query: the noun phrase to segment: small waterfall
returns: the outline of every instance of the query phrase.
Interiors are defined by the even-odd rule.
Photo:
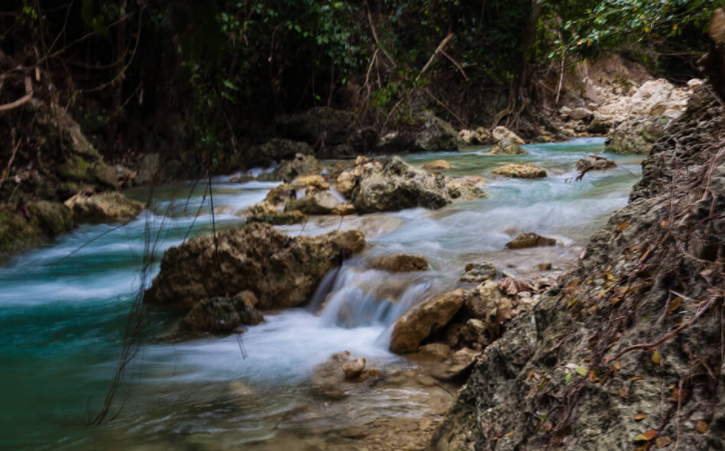
[[[324,306],[320,315],[322,325],[349,328],[373,326],[387,326],[392,323],[410,307],[422,299],[432,284],[428,275],[412,274],[394,274],[373,270],[364,270],[349,264],[339,269],[335,276],[334,284],[330,280],[331,272],[323,281],[313,299],[314,309]]]

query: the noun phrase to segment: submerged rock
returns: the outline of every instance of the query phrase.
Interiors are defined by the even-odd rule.
[[[285,207],[285,212],[290,212],[297,211],[309,215],[324,215],[331,214],[333,210],[341,206],[341,202],[329,191],[321,191],[315,193],[311,196],[307,196],[289,201]]]
[[[606,151],[617,154],[630,155],[648,155],[653,145],[664,133],[665,129],[671,120],[669,116],[644,116],[624,122],[611,132],[606,141]]]
[[[395,273],[398,272],[404,272],[427,271],[429,268],[429,263],[424,257],[416,255],[400,254],[396,254],[392,255],[385,255],[374,259],[370,264],[371,268]]]
[[[593,170],[605,170],[618,167],[614,161],[595,155],[579,160],[576,165],[576,170],[577,170],[583,173]]]
[[[493,170],[493,174],[505,177],[529,179],[542,178],[547,177],[546,170],[532,163],[527,163],[523,164],[517,163],[512,164],[508,164]]]
[[[472,175],[474,176],[467,176],[462,178],[461,180],[466,183],[470,184],[477,187],[481,187],[486,186],[486,181],[484,177],[482,176]]]
[[[442,170],[451,169],[451,167],[450,163],[444,160],[437,160],[427,163],[423,166],[423,169],[428,170]]]
[[[522,148],[521,148],[519,144],[508,141],[501,141],[491,148],[485,155],[525,155],[529,153]]]
[[[93,222],[120,221],[127,221],[136,217],[144,209],[144,204],[128,198],[122,194],[117,192],[110,192],[89,195],[83,192],[82,191],[64,202],[65,206],[69,208],[76,220],[82,222],[86,221]]]
[[[484,192],[469,184],[440,175],[432,174],[420,169],[413,168],[396,156],[387,162],[373,161],[355,168],[360,179],[351,196],[352,203],[359,212],[366,213],[380,211],[396,211],[416,207],[422,207],[430,209],[438,209],[458,199],[463,200],[470,200],[486,197]]]
[[[364,357],[353,359],[350,351],[344,351],[333,355],[325,362],[314,368],[312,379],[312,386],[318,393],[331,398],[341,398],[347,395],[348,390],[354,386],[350,383],[358,383],[367,381],[371,381],[380,375],[380,371],[376,369],[366,367],[366,361]]]
[[[197,237],[166,251],[162,259],[160,272],[144,295],[144,302],[192,308],[199,300],[249,290],[259,298],[259,309],[298,307],[307,303],[323,277],[347,255],[362,250],[365,245],[364,235],[357,231],[338,232],[312,237],[301,236],[291,237],[266,224],[253,223],[241,228],[231,229],[225,232]]]
[[[493,129],[492,134],[493,140],[498,143],[504,141],[520,145],[524,145],[525,141],[513,132],[505,127],[499,126]]]
[[[531,232],[522,233],[513,240],[505,245],[510,249],[520,249],[537,247],[554,246],[556,245],[556,240],[551,238],[547,238]]]
[[[366,360],[363,356],[359,358],[354,360],[348,361],[342,364],[342,369],[345,375],[345,379],[349,380],[353,380],[358,378],[362,375],[365,368]]]
[[[420,353],[432,356],[437,358],[441,360],[445,360],[451,352],[451,348],[447,345],[442,343],[430,343],[420,347],[419,350]]]
[[[461,288],[452,291],[441,293],[411,308],[397,320],[394,326],[391,338],[390,351],[400,354],[416,352],[423,341],[433,333],[445,327],[464,304],[465,292]]]
[[[197,332],[206,332],[218,334],[229,333],[241,325],[255,325],[263,322],[263,316],[251,305],[252,301],[245,299],[245,295],[239,295],[232,297],[221,297],[204,299],[195,305],[180,324],[181,328]]]

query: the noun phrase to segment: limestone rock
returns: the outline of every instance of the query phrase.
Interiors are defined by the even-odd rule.
[[[313,237],[301,236],[291,237],[266,224],[253,223],[241,228],[235,228],[216,234],[216,240],[213,234],[196,237],[178,246],[170,248],[164,253],[159,274],[145,294],[144,302],[192,308],[199,300],[247,290],[252,291],[259,299],[258,307],[263,309],[297,307],[307,303],[321,280],[346,253],[358,252],[364,248],[365,240],[361,232],[355,231],[332,233]]]
[[[25,217],[9,206],[0,206],[0,263],[15,253],[44,243],[71,230],[73,226],[73,219],[71,211],[64,205],[58,202],[42,201],[37,201],[28,203],[27,208],[29,218]]]
[[[547,177],[546,171],[542,168],[532,163],[527,163],[523,164],[517,163],[508,164],[493,170],[493,174],[505,177],[529,179],[542,178]]]
[[[322,191],[326,190],[330,188],[330,186],[321,175],[304,175],[293,180],[293,183],[301,185],[303,187],[307,188],[307,190],[313,189],[317,191]]]
[[[345,202],[338,205],[332,209],[331,214],[333,215],[344,216],[351,215],[357,213],[356,208],[351,203]]]
[[[556,245],[556,240],[551,238],[546,238],[531,232],[523,233],[505,245],[509,249],[520,249],[537,247],[554,246]]]
[[[362,374],[365,368],[366,360],[363,356],[359,358],[351,361],[346,362],[342,364],[342,368],[345,374],[345,378],[349,380],[359,378]]]
[[[81,191],[64,203],[71,211],[75,220],[83,222],[127,221],[133,219],[143,210],[144,206],[142,203],[132,200],[120,193],[116,192],[109,192],[98,194],[89,195]]]
[[[234,297],[226,297],[208,298],[197,303],[180,323],[181,328],[197,332],[206,332],[220,334],[230,333],[240,325],[256,325],[263,321],[262,315],[252,307],[242,294]]]
[[[581,172],[585,172],[593,170],[605,170],[618,167],[615,162],[599,156],[594,155],[589,157],[579,160],[576,165],[575,169]]]
[[[336,184],[336,190],[344,196],[349,197],[356,185],[355,177],[352,172],[348,171],[344,171],[337,177]]]
[[[331,398],[340,398],[347,395],[348,389],[352,387],[348,382],[355,382],[357,383],[372,380],[378,376],[380,372],[376,369],[366,367],[366,362],[363,357],[353,360],[350,351],[343,351],[332,356],[325,362],[314,368],[312,378],[312,386],[318,393]]]
[[[266,200],[264,201],[250,206],[249,210],[253,215],[264,214],[275,214],[279,212],[277,208],[273,204]]]
[[[453,364],[460,365],[467,365],[471,363],[480,353],[479,352],[469,348],[463,348],[455,352],[454,352],[451,359]]]
[[[265,202],[274,206],[283,205],[287,202],[292,199],[296,199],[297,195],[298,186],[288,183],[284,183],[270,190],[265,198]]]
[[[301,223],[307,220],[307,216],[299,211],[290,211],[282,212],[275,209],[274,211],[257,213],[252,215],[247,218],[247,223],[263,223],[273,225],[289,225]]]
[[[501,141],[491,148],[485,155],[524,155],[529,153],[522,148],[521,148],[519,144],[503,140],[505,141]]]
[[[495,266],[491,263],[470,263],[466,265],[464,275],[460,278],[461,282],[471,283],[472,282],[480,283],[489,280],[495,279],[497,274]]]
[[[644,116],[624,122],[611,132],[606,141],[606,151],[617,154],[630,155],[648,155],[655,141],[663,135],[665,130],[671,119],[666,116],[656,116],[652,117]]]
[[[589,119],[593,117],[593,112],[585,108],[580,107],[572,110],[568,113],[568,117],[574,120],[585,120]]]
[[[442,170],[451,169],[451,167],[450,163],[444,160],[436,160],[431,162],[427,163],[423,166],[423,169],[432,171],[435,170]]]
[[[465,145],[484,145],[489,143],[492,141],[492,137],[491,132],[487,129],[483,127],[479,127],[474,130],[462,130],[459,132],[459,136]]]
[[[465,296],[464,290],[457,289],[452,291],[441,293],[411,308],[396,321],[392,334],[390,347],[391,351],[400,354],[416,352],[422,341],[432,333],[446,326],[463,305]]]
[[[285,212],[299,211],[304,214],[311,215],[326,215],[331,213],[336,208],[340,206],[341,202],[329,191],[322,191],[313,194],[312,196],[307,196],[289,201],[285,206]]]
[[[481,345],[486,346],[492,341],[485,323],[479,319],[473,318],[468,320],[461,330],[461,338],[463,342],[469,345]]]
[[[520,145],[524,145],[525,141],[513,132],[505,127],[499,126],[494,128],[492,132],[492,137],[495,142],[500,142],[505,141],[516,144]]]
[[[467,176],[462,178],[462,181],[477,187],[481,187],[486,186],[486,181],[484,177],[482,176],[478,176],[474,175],[472,176]]]
[[[378,153],[390,154],[429,152],[454,152],[459,150],[459,146],[462,142],[458,134],[450,124],[430,112],[425,112],[419,117],[417,122],[411,129],[389,134],[384,137],[378,149]]]
[[[431,209],[437,209],[451,203],[454,199],[469,200],[485,197],[485,193],[470,185],[441,175],[432,174],[420,169],[413,168],[396,156],[386,162],[376,160],[357,166],[354,173],[360,174],[360,180],[352,194],[351,199],[353,204],[359,212],[366,213],[380,211],[396,211],[409,208],[420,207]]]
[[[396,254],[392,255],[385,255],[374,259],[370,264],[371,268],[395,273],[398,272],[404,272],[427,271],[429,268],[429,263],[424,257],[416,255],[402,254]]]
[[[275,179],[284,181],[288,183],[292,182],[295,178],[318,174],[320,171],[319,163],[317,159],[311,155],[295,154],[292,159],[286,159],[280,163],[279,167],[275,170],[274,175]]]

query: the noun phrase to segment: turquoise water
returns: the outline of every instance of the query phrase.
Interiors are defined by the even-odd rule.
[[[454,286],[467,261],[492,261],[525,277],[537,263],[550,262],[561,268],[574,261],[590,234],[606,221],[612,211],[625,205],[630,190],[640,172],[639,158],[611,156],[621,167],[613,171],[587,174],[583,181],[575,183],[574,163],[587,154],[603,151],[603,139],[587,139],[563,144],[526,146],[531,155],[488,157],[475,152],[414,155],[405,159],[415,165],[442,158],[453,164],[449,176],[484,175],[490,199],[456,204],[434,212],[418,209],[359,217],[327,218],[309,221],[302,233],[313,234],[341,228],[362,228],[371,244],[362,256],[346,265],[331,283],[337,294],[320,316],[306,308],[267,316],[267,323],[247,329],[240,344],[236,336],[221,338],[212,337],[176,342],[169,338],[176,325],[164,312],[151,312],[145,323],[145,341],[125,375],[113,413],[122,408],[115,420],[98,428],[86,426],[101,407],[118,359],[130,308],[140,285],[144,250],[155,248],[157,255],[188,237],[211,231],[211,209],[203,184],[188,183],[158,191],[149,211],[127,225],[84,225],[44,248],[18,255],[0,269],[0,387],[0,449],[26,450],[127,449],[163,450],[273,449],[293,431],[312,431],[381,416],[406,415],[425,406],[426,390],[410,386],[374,388],[341,402],[324,405],[309,389],[312,368],[337,351],[348,350],[383,365],[408,367],[414,364],[387,352],[388,326],[405,308],[433,293]],[[242,224],[245,208],[263,199],[274,183],[233,184],[219,177],[213,186],[217,230]],[[365,269],[365,261],[376,254],[410,252],[426,255],[433,269],[429,274],[390,276]],[[550,177],[532,182],[491,177],[490,171],[502,163],[532,161],[548,169]],[[559,239],[562,244],[554,248],[505,252],[504,246],[513,233],[532,231]],[[289,414],[301,405],[321,407],[318,414],[302,421],[289,419]],[[128,194],[146,200],[149,192],[139,189]],[[289,233],[301,233],[300,226],[281,227]],[[389,301],[379,302],[392,291]]]

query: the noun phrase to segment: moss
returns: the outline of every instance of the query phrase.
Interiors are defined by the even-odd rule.
[[[8,258],[15,253],[40,245],[70,230],[73,224],[70,212],[64,205],[56,202],[40,201],[30,203],[27,208],[30,220],[8,207],[0,208],[0,261]]]

